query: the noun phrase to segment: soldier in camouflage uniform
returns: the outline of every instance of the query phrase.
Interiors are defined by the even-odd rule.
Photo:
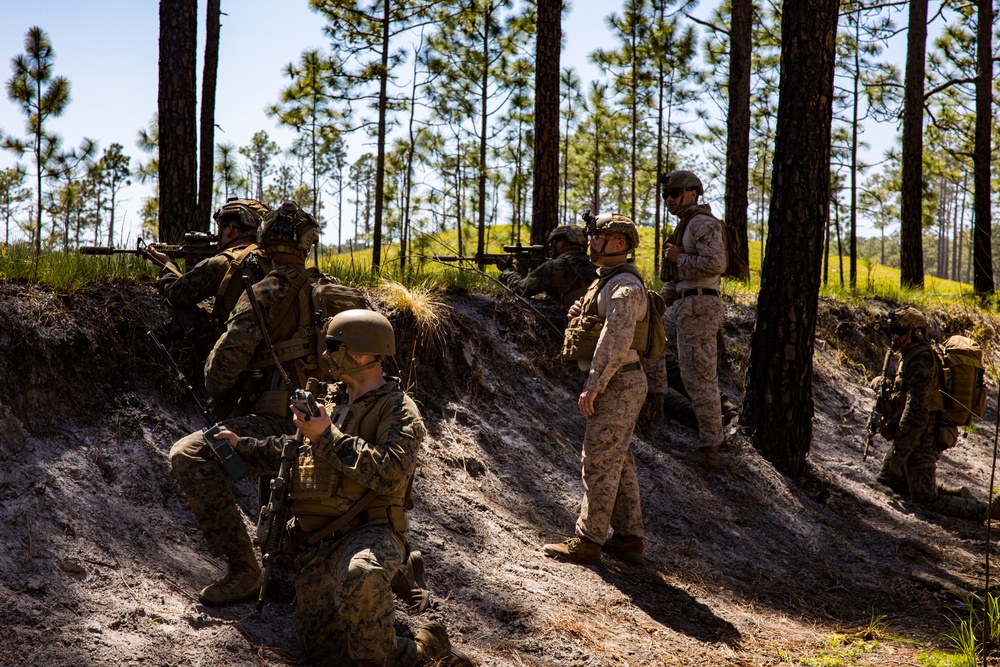
[[[927,321],[923,314],[910,306],[892,312],[890,330],[891,344],[898,357],[897,370],[886,406],[881,406],[887,418],[879,433],[893,442],[883,461],[877,481],[900,493],[909,494],[912,500],[939,514],[981,521],[991,518],[1000,518],[1000,505],[996,499],[989,503],[974,499],[966,489],[950,489],[936,483],[936,465],[942,451],[955,444],[959,428],[940,420],[940,410],[944,408],[940,388],[940,370],[936,354],[927,340]],[[877,377],[872,383],[881,383],[882,377]]]
[[[500,281],[517,294],[524,297],[531,297],[537,294],[544,293],[565,308],[569,307],[586,293],[587,288],[597,276],[596,266],[592,264],[586,250],[587,242],[583,230],[575,225],[563,225],[555,229],[549,234],[546,244],[546,255],[550,258],[523,278],[516,270],[506,269],[499,276]]]
[[[468,657],[453,648],[442,625],[435,622],[417,631],[413,640],[394,635],[394,602],[390,582],[404,560],[405,511],[410,504],[410,493],[418,453],[426,431],[416,404],[401,389],[397,379],[383,375],[381,360],[395,353],[394,333],[387,318],[370,310],[346,310],[334,316],[328,323],[326,356],[331,362],[331,374],[339,381],[330,384],[318,416],[311,419],[295,409],[295,423],[303,437],[293,469],[288,497],[291,516],[289,538],[295,565],[295,624],[312,665],[405,666],[428,664],[473,665]],[[216,437],[227,439],[256,475],[272,474],[278,469],[284,437],[260,439],[226,431]]]
[[[156,289],[164,295],[171,306],[179,308],[191,308],[210,297],[216,297],[211,314],[213,324],[221,330],[244,290],[243,272],[248,274],[253,282],[261,280],[272,268],[264,250],[255,242],[261,219],[270,211],[266,206],[255,200],[231,198],[213,216],[218,226],[220,252],[214,256],[203,260],[182,274],[172,260],[163,253],[151,248],[146,251],[163,268],[156,281]]]
[[[727,266],[720,221],[713,215],[709,206],[698,204],[698,198],[704,191],[700,180],[690,171],[674,171],[661,178],[662,192],[668,211],[680,218],[674,232],[664,247],[661,276],[664,282],[661,292],[667,307],[664,317],[664,326],[669,345],[676,346],[682,381],[690,397],[699,430],[699,447],[686,458],[711,467],[717,466],[719,447],[724,440],[717,369],[717,337],[723,318],[723,306],[720,298],[721,276]]]
[[[198,597],[204,604],[221,605],[253,599],[259,591],[261,571],[238,509],[233,499],[230,481],[199,430],[179,440],[171,447],[170,458],[173,472],[187,498],[213,556],[227,558],[228,570],[223,579],[202,589]],[[315,221],[292,202],[285,202],[281,208],[268,213],[258,231],[258,242],[267,250],[274,269],[268,276],[253,286],[253,292],[267,322],[275,321],[287,294],[305,270],[304,260],[309,249],[318,239],[319,228]],[[247,295],[243,293],[224,332],[210,353],[205,368],[206,385],[214,418],[220,419],[229,414],[232,394],[242,392],[238,382],[256,352],[264,351],[262,331]],[[257,396],[256,405],[250,415],[225,419],[221,422],[226,428],[250,437],[259,438],[295,433],[288,407],[288,393],[298,387],[273,388],[269,383]]]
[[[564,349],[564,358],[575,359],[587,376],[577,407],[587,417],[582,456],[583,501],[574,536],[561,543],[544,545],[546,556],[587,564],[599,562],[602,550],[628,561],[641,563],[644,555],[644,531],[637,474],[630,446],[632,434],[647,392],[647,380],[640,361],[636,332],[637,324],[647,316],[647,298],[644,283],[632,264],[627,263],[627,255],[639,245],[638,229],[629,217],[617,213],[599,215],[588,230],[591,260],[598,268],[598,277],[582,299],[574,303],[569,312],[571,320]],[[615,530],[609,539],[608,528]]]

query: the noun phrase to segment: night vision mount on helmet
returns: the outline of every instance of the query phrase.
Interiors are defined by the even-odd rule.
[[[272,210],[264,217],[258,232],[258,243],[272,252],[290,253],[304,258],[310,249],[319,240],[319,226],[311,215],[303,210],[293,201],[285,201],[279,208]]]

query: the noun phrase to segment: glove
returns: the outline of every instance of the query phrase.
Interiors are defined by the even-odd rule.
[[[661,393],[651,393],[647,395],[643,410],[645,418],[651,423],[655,425],[662,425],[664,418],[664,406],[665,394]]]

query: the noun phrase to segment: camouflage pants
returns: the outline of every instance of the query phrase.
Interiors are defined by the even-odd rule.
[[[218,462],[210,457],[211,450],[200,430],[182,438],[171,447],[170,456],[173,473],[186,497],[212,555],[220,557],[239,550],[253,548],[235,499],[229,476]],[[222,424],[239,436],[261,439],[271,436],[292,434],[296,431],[290,420],[268,415],[250,415],[223,420]],[[281,451],[266,452],[263,447],[254,452],[238,446],[238,452],[250,469],[250,475],[256,476],[276,473]]]
[[[938,439],[939,433],[936,417],[932,417],[917,445],[908,455],[904,455],[893,446],[885,455],[879,477],[880,482],[897,490],[908,492],[912,500],[932,511],[945,515],[976,520],[985,520],[987,510],[987,503],[970,498],[965,498],[948,494],[942,494],[936,480],[936,465],[940,455]],[[954,432],[940,435],[951,438],[952,443],[957,433],[957,427],[943,427]],[[896,473],[901,467],[902,474]]]
[[[722,322],[724,310],[721,300],[717,296],[705,295],[696,295],[677,300],[664,314],[664,326],[668,345],[676,345],[677,354],[682,382],[690,398],[698,425],[700,446],[718,446],[723,440],[717,368],[717,336]]]
[[[340,540],[322,542],[299,555],[295,562],[295,626],[305,646],[309,662],[317,666],[342,667],[349,665],[370,665],[408,667],[416,663],[416,648],[412,640],[396,637],[394,630],[395,609],[391,581],[404,559],[404,538],[387,524],[366,524]]]
[[[582,472],[584,495],[580,514],[576,524],[576,534],[601,544],[607,540],[609,526],[619,535],[643,537],[644,529],[641,514],[640,492],[634,460],[630,447],[633,430],[646,395],[647,385],[643,370],[616,373],[595,402],[595,413],[587,418],[582,457]]]

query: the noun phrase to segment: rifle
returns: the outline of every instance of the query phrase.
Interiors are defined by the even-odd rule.
[[[433,260],[443,262],[473,262],[481,267],[487,264],[492,264],[504,271],[512,262],[523,277],[546,261],[546,250],[544,245],[503,245],[503,253],[478,253],[472,257],[466,257],[454,255],[433,255]]]
[[[219,252],[218,245],[219,236],[203,232],[189,232],[184,235],[184,243],[180,245],[159,243],[146,244],[141,238],[136,238],[136,248],[132,249],[107,246],[81,246],[77,249],[80,254],[105,256],[119,254],[133,254],[152,259],[147,250],[154,249],[173,259],[181,258],[185,260],[185,266],[190,267],[202,260],[215,255]]]
[[[874,440],[875,435],[883,426],[888,416],[884,414],[884,406],[889,396],[893,383],[894,378],[888,376],[888,368],[893,352],[891,348],[886,351],[883,363],[875,401],[868,419],[866,429],[867,434],[865,447],[863,451],[862,462],[866,461],[869,449]]]
[[[202,414],[207,425],[202,431],[203,437],[212,450],[218,457],[224,468],[233,480],[238,480],[250,472],[245,463],[239,456],[233,447],[225,440],[217,440],[213,437],[224,428],[213,420],[207,407],[200,399],[195,391],[175,362],[169,352],[151,330],[147,332],[153,343],[172,369],[177,379],[185,388]]]
[[[302,433],[298,429],[294,437],[284,437],[281,450],[279,470],[277,476],[269,481],[270,493],[267,505],[261,508],[257,528],[257,540],[261,550],[263,565],[263,576],[257,604],[256,611],[261,613],[266,597],[268,585],[274,565],[283,549],[287,538],[287,526],[289,511],[287,497],[291,482],[292,467],[297,456],[298,446],[302,441]],[[306,421],[319,414],[318,406],[314,397],[318,393],[319,383],[315,378],[308,378],[306,390],[296,390],[290,400],[293,405],[304,413]]]

